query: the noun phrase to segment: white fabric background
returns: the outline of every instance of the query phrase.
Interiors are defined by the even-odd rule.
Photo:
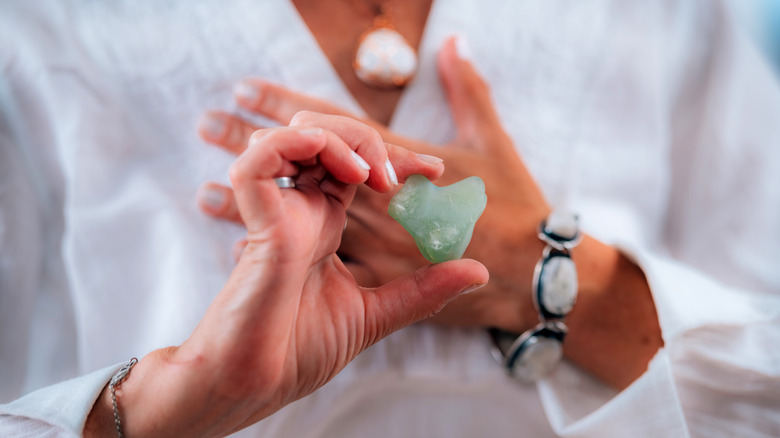
[[[726,10],[716,1],[636,1],[616,0],[525,2],[436,0],[420,48],[421,70],[400,101],[390,128],[407,135],[443,143],[455,133],[433,61],[444,38],[456,32],[469,40],[474,61],[491,85],[498,110],[527,165],[551,202],[568,199],[584,220],[585,231],[622,248],[639,262],[650,280],[666,344],[643,377],[617,395],[567,363],[538,387],[513,383],[491,359],[483,331],[417,325],[398,332],[367,351],[322,390],[237,435],[289,437],[664,436],[771,436],[780,434],[780,355],[771,347],[780,344],[780,123],[780,89],[754,48],[735,29]],[[215,221],[198,212],[193,197],[198,186],[209,178],[225,182],[231,156],[201,143],[193,128],[203,110],[214,107],[232,109],[231,86],[243,76],[259,76],[335,102],[360,115],[361,110],[343,86],[290,4],[283,0],[109,2],[72,0],[57,2],[7,2],[0,5],[0,141],[0,400],[5,401],[65,378],[87,373],[186,339],[231,270],[230,246],[243,232],[237,227]],[[0,427],[41,427],[39,422],[21,419],[17,404],[1,409]],[[77,431],[90,406],[86,402],[67,406],[75,420],[52,434]],[[105,371],[80,381],[85,394],[92,394],[106,383]],[[47,407],[21,400],[30,418],[50,419]],[[47,392],[53,400],[62,395],[61,386]]]

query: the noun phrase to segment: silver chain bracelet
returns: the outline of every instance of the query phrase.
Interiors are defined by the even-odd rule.
[[[119,416],[118,405],[116,395],[116,388],[129,373],[132,367],[138,362],[138,358],[133,358],[127,363],[121,369],[114,374],[109,383],[109,389],[111,394],[114,418],[117,431],[119,438],[124,438],[124,436]]]

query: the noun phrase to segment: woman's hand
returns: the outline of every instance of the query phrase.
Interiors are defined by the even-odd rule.
[[[444,158],[446,169],[440,181],[447,184],[475,174],[485,180],[488,204],[476,227],[465,256],[481,261],[490,271],[492,282],[478,292],[456,299],[430,320],[440,323],[483,327],[492,326],[519,333],[539,322],[531,296],[532,274],[544,246],[537,236],[539,223],[549,214],[550,208],[503,128],[490,97],[489,89],[468,60],[459,57],[454,39],[449,39],[440,52],[438,63],[441,79],[457,129],[456,138],[444,147],[402,137],[369,120],[385,141],[428,155]],[[642,373],[662,342],[653,300],[643,274],[639,268],[615,249],[586,235],[581,244],[572,253],[578,269],[579,301],[566,321],[571,330],[563,349],[568,358],[607,382],[619,387],[627,385]],[[409,235],[387,215],[388,196],[360,189],[348,212],[349,220],[339,253],[361,285],[377,285],[427,264]],[[297,111],[307,109],[348,116],[345,111],[333,105],[260,80],[245,80],[239,89],[253,93],[237,93],[237,100],[242,107],[283,124]],[[251,125],[228,114],[213,112],[206,115],[200,129],[201,135],[208,141],[235,152],[242,151]],[[205,189],[222,191],[225,201],[217,206],[202,205],[205,211],[217,217],[231,218],[232,202],[228,188],[210,184]]]
[[[439,58],[441,76],[458,130],[456,138],[444,147],[402,137],[369,120],[364,122],[374,127],[386,142],[397,144],[427,156],[437,156],[447,164],[440,182],[445,185],[476,174],[485,181],[488,200],[487,208],[478,222],[465,256],[483,261],[491,273],[491,283],[478,292],[454,301],[433,319],[437,322],[467,326],[494,326],[520,331],[537,322],[530,298],[531,273],[543,246],[536,237],[538,224],[549,213],[549,207],[516,151],[511,140],[502,127],[491,100],[488,88],[470,64],[458,56],[455,42],[453,38],[444,45]],[[391,195],[360,188],[353,204],[348,211],[349,220],[342,244],[338,252],[361,285],[374,286],[414,270],[428,263],[420,254],[414,241],[404,229],[386,213]],[[347,112],[333,105],[257,79],[248,79],[237,88],[236,99],[242,107],[280,123],[287,123],[298,110],[309,110],[350,116]],[[208,141],[236,154],[244,150],[249,133],[256,127],[240,119],[221,112],[206,113],[199,132]],[[238,221],[229,188],[210,183],[203,189],[219,191],[224,202],[214,205],[201,202],[203,209],[211,215]]]
[[[349,205],[360,182],[379,192],[387,192],[410,174],[422,174],[434,179],[443,171],[442,163],[429,163],[403,148],[386,148],[377,131],[354,120],[336,116],[303,113],[292,119],[289,127],[259,130],[252,135],[248,147],[230,169],[238,215],[247,227],[247,243],[228,282],[210,306],[200,324],[181,346],[155,351],[140,361],[117,390],[123,427],[127,436],[224,436],[252,424],[324,385],[360,352],[391,332],[435,313],[458,294],[487,283],[485,266],[468,259],[428,266],[374,289],[361,288],[336,255]],[[94,407],[84,433],[97,433],[112,425],[110,398],[105,393]],[[273,178],[293,176],[297,187],[280,189]]]

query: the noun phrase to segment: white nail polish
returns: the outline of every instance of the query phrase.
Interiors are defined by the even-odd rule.
[[[460,292],[460,295],[465,295],[473,292],[485,286],[487,284],[483,283],[479,283],[471,285]]]
[[[202,188],[198,190],[197,195],[198,200],[205,205],[213,209],[216,209],[222,207],[225,201],[225,197],[223,193],[219,190],[211,188]]]
[[[250,102],[254,102],[258,99],[259,93],[256,87],[253,86],[250,82],[246,81],[240,81],[234,85],[233,90],[234,96],[243,100]]]
[[[217,141],[222,140],[225,135],[227,125],[224,117],[214,114],[204,114],[200,119],[198,123],[198,128],[208,139]]]
[[[392,185],[398,185],[398,181],[396,173],[389,159],[385,162],[384,168],[385,167],[388,177],[389,180]]]
[[[432,165],[435,165],[440,163],[444,160],[440,158],[435,156],[424,154],[417,154],[417,157],[422,161]]]
[[[464,35],[458,34],[456,37],[455,45],[456,47],[456,52],[458,56],[461,60],[470,61],[472,60],[472,54],[470,45]]]
[[[361,168],[365,170],[370,170],[370,165],[359,155],[353,150],[351,150],[351,155],[354,160],[358,165]]]

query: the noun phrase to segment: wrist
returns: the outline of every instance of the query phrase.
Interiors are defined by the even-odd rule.
[[[150,353],[132,367],[123,380],[115,384],[116,410],[121,422],[121,429],[125,437],[141,436],[146,437],[183,436],[182,432],[196,423],[198,419],[190,415],[199,411],[192,403],[203,398],[198,396],[198,392],[202,390],[204,382],[181,383],[190,375],[189,365],[175,364],[170,361],[176,348],[171,347]],[[92,407],[82,432],[85,437],[109,437],[118,435],[110,384],[107,384]]]
[[[650,360],[663,344],[655,306],[647,281],[641,269],[617,249],[587,236],[575,254],[580,274],[580,293],[577,305],[570,315],[568,322],[571,332],[564,347],[564,355],[572,362],[614,387],[622,388],[628,385],[645,371]]]
[[[581,243],[572,253],[573,260],[577,263],[579,290],[581,296],[596,297],[607,292],[619,268],[621,255],[617,249],[601,242],[588,235],[584,235]]]
[[[114,422],[112,401],[108,389],[108,385],[106,385],[94,403],[87,417],[83,432],[84,438],[94,438],[112,436],[116,435],[116,428]]]
[[[518,335],[491,328],[490,333],[494,343],[494,356],[505,368],[509,374],[527,382],[534,382],[548,375],[563,356],[563,342],[569,329],[564,321],[577,300],[578,290],[578,273],[571,255],[572,249],[578,245],[582,238],[578,225],[578,217],[570,212],[558,211],[552,213],[540,223],[538,230],[538,239],[545,244],[533,270],[531,290],[530,294],[538,323]]]

